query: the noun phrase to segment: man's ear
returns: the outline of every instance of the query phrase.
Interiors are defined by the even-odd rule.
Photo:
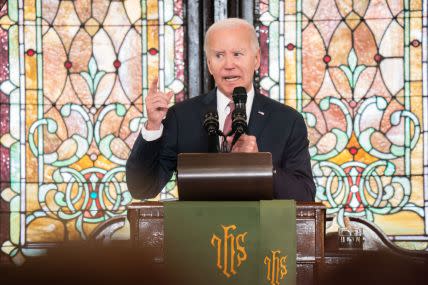
[[[260,47],[256,53],[255,64],[255,71],[257,71],[260,67],[260,62],[261,54]]]
[[[207,57],[206,61],[209,73],[211,74],[209,75],[212,75],[211,68],[211,61],[206,54],[206,59]]]

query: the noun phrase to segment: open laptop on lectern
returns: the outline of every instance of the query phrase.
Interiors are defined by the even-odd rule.
[[[177,180],[179,200],[184,201],[250,201],[269,200],[273,199],[273,175],[272,158],[271,153],[183,153],[178,155],[177,170]]]

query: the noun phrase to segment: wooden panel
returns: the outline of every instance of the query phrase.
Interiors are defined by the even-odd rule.
[[[325,207],[320,203],[297,203],[296,214],[297,254],[297,284],[313,284],[314,277],[317,273],[316,268],[320,267],[320,263],[324,260]],[[163,205],[159,202],[137,202],[130,205],[128,209],[128,218],[130,222],[132,244],[138,248],[145,247],[147,255],[153,262],[161,263],[163,260]]]
[[[297,248],[297,260],[307,261],[310,260],[315,261],[315,253],[316,255],[315,246],[315,234],[311,234],[315,232],[315,222],[312,220],[301,220],[301,219],[296,222],[296,232],[301,234],[298,235]],[[312,245],[314,246],[307,246]]]

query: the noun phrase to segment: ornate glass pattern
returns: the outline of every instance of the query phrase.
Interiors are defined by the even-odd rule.
[[[260,84],[263,93],[295,108],[303,114],[308,127],[313,170],[317,187],[316,199],[325,203],[328,214],[337,214],[341,224],[344,216],[363,217],[376,223],[395,241],[428,240],[427,200],[428,195],[427,144],[428,97],[427,90],[427,10],[425,1],[391,1],[387,0],[363,1],[339,1],[335,0],[293,1],[270,0],[257,2],[256,9],[263,61],[260,71]]]
[[[1,249],[17,263],[21,263],[25,255],[34,254],[36,250],[26,247],[32,243],[42,243],[86,238],[96,225],[112,216],[124,214],[126,206],[132,199],[126,188],[125,163],[133,143],[139,133],[140,124],[145,120],[143,100],[147,93],[149,84],[155,77],[159,77],[159,89],[171,89],[176,93],[175,101],[184,100],[184,79],[183,0],[74,1],[43,0],[11,0],[0,12],[0,56],[1,60],[0,83],[0,103],[1,119],[0,123],[1,209],[8,214],[0,218],[10,227],[5,230],[2,222]],[[174,181],[168,184],[160,198],[167,198],[173,195]]]

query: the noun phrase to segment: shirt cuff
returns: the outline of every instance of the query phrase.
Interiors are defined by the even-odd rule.
[[[162,136],[163,130],[163,124],[160,125],[160,129],[158,130],[147,130],[145,125],[144,123],[141,130],[141,134],[144,140],[149,141],[153,141],[158,139]]]

